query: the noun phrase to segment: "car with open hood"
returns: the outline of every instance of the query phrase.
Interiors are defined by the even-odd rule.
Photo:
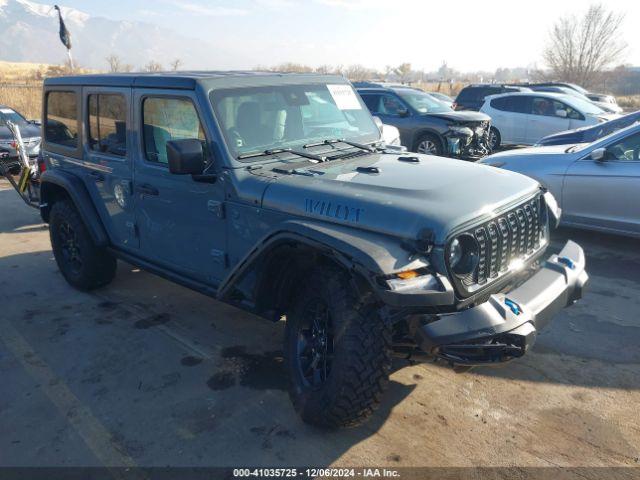
[[[355,83],[357,90],[370,112],[381,119],[384,123],[396,126],[400,131],[401,143],[410,150],[420,153],[466,159],[478,159],[489,153],[489,130],[491,121],[490,117],[482,113],[469,111],[457,112],[445,103],[418,89],[405,86],[392,86],[370,83]]]
[[[44,172],[41,176],[40,213],[49,226],[54,257],[65,280],[82,291],[104,287],[116,277],[117,258],[271,321],[285,321],[283,350],[292,404],[306,422],[327,427],[354,425],[368,418],[379,403],[390,376],[392,355],[435,358],[459,369],[498,364],[519,358],[532,348],[537,334],[560,309],[579,300],[587,279],[584,252],[571,240],[556,254],[545,254],[560,213],[553,196],[532,178],[492,167],[387,148],[365,104],[349,82],[340,76],[246,72],[182,72],[176,73],[93,75],[52,78],[44,81]]]

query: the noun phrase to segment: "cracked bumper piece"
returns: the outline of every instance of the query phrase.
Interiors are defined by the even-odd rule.
[[[530,279],[509,293],[492,295],[488,301],[473,308],[451,315],[441,316],[439,320],[427,323],[417,318],[412,325],[414,338],[423,351],[454,365],[470,366],[502,363],[522,356],[531,348],[536,338],[537,331],[544,327],[558,311],[580,299],[588,278],[585,268],[584,252],[578,244],[569,240],[558,255],[552,255]]]

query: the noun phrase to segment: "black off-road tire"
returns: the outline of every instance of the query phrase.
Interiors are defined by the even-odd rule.
[[[388,383],[392,360],[391,351],[391,329],[382,319],[373,305],[358,297],[347,272],[334,267],[323,267],[314,269],[306,278],[306,283],[297,293],[287,317],[285,337],[285,361],[290,383],[290,396],[295,408],[305,422],[321,427],[334,428],[358,425],[368,418],[378,406]],[[327,312],[333,355],[326,378],[319,384],[314,385],[304,376],[299,355],[301,338],[309,321],[309,307],[324,303]]]
[[[61,272],[69,284],[80,290],[87,291],[106,285],[112,281],[115,275],[117,263],[116,259],[103,248],[95,245],[86,227],[74,205],[68,200],[59,200],[52,206],[49,218],[49,231],[53,251],[56,262]]]

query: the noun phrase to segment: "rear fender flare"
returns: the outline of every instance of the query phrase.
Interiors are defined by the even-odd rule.
[[[71,200],[78,211],[96,246],[108,246],[108,237],[105,229],[95,208],[90,195],[81,179],[70,173],[52,169],[44,172],[41,177],[40,200],[40,210],[41,216],[44,222],[48,223],[50,210],[53,204],[63,194]]]

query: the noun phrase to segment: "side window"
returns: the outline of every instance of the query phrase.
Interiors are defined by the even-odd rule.
[[[91,94],[88,98],[88,121],[87,132],[89,147],[93,151],[110,154],[118,156],[126,156],[126,130],[127,106],[125,96],[117,94]]]
[[[607,147],[607,158],[611,160],[628,161],[639,161],[640,149],[640,133],[636,133],[625,138]]]
[[[499,97],[501,98],[492,99],[490,103],[491,107],[498,110],[504,111],[508,111],[508,105],[509,97]]]
[[[472,98],[472,89],[469,87],[467,87],[462,89],[459,93],[457,97],[457,102],[470,101]]]
[[[145,156],[148,161],[167,165],[168,161],[166,150],[166,143],[172,140],[199,138],[205,148],[206,140],[205,135],[194,105],[191,100],[185,99],[162,97],[149,97],[143,100],[143,135]]]
[[[379,113],[380,105],[380,94],[362,94],[361,96],[365,104],[369,110],[372,114]]]
[[[572,107],[559,101],[555,101],[556,112],[563,109],[567,112],[566,118],[578,120],[584,120],[582,113],[576,110]]]
[[[519,96],[514,96],[508,97],[509,99],[508,105],[507,109],[513,112],[525,114],[532,114],[532,98],[528,96]]]
[[[47,93],[46,105],[45,132],[45,138],[47,142],[61,145],[67,147],[76,148],[78,144],[77,101],[77,96],[75,92],[51,91]]]
[[[386,94],[382,96],[380,104],[380,109],[379,113],[390,115],[395,115],[399,116],[401,111],[406,113],[407,109],[398,98],[392,95]]]
[[[554,101],[545,97],[534,97],[532,103],[532,113],[536,115],[549,116],[556,116],[556,112],[555,108]]]

